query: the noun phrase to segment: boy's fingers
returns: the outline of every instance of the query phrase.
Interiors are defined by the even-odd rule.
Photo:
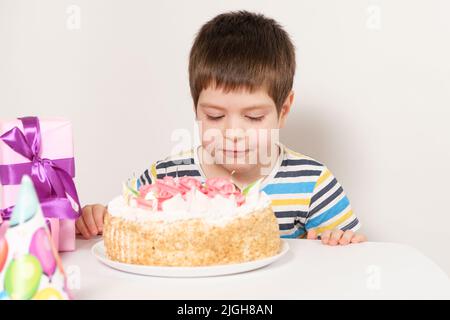
[[[105,211],[105,207],[101,205],[95,205],[93,211],[94,220],[97,227],[99,233],[102,233],[103,229],[103,222]]]
[[[367,239],[364,235],[360,234],[355,234],[351,241],[351,243],[358,243],[367,241]]]
[[[331,233],[331,231],[329,230],[327,230],[323,232],[321,236],[321,240],[323,244],[328,244],[330,239]]]
[[[351,241],[354,236],[354,232],[350,230],[346,230],[343,234],[340,240],[339,239],[339,244],[342,245],[348,245]]]
[[[90,234],[86,226],[82,217],[80,217],[76,222],[76,226],[78,230],[82,235],[85,239],[89,239],[91,235]]]
[[[93,236],[98,234],[98,231],[94,220],[93,213],[93,208],[91,207],[83,213],[82,217],[87,228],[90,234]]]
[[[333,246],[338,244],[344,232],[342,230],[336,229],[332,231],[329,242],[330,243],[328,244]]]
[[[317,238],[317,232],[313,229],[311,230],[309,230],[307,234],[307,239],[310,240],[316,240]]]

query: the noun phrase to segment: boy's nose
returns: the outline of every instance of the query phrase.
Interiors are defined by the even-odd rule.
[[[225,138],[235,143],[239,142],[241,140],[245,139],[246,135],[245,130],[242,128],[227,128],[225,131]]]

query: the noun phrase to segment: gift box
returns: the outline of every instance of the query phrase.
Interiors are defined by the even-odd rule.
[[[24,176],[22,182],[15,207],[9,220],[4,222],[0,227],[0,300],[15,300],[70,299],[71,295],[67,287],[67,279],[58,253],[53,243],[34,188],[33,182],[28,176]]]
[[[36,189],[41,206],[55,246],[58,251],[75,251],[75,220],[80,214],[80,206],[75,186],[73,180],[75,176],[75,169],[73,153],[72,128],[69,121],[62,119],[52,119],[32,117],[25,117],[9,121],[0,120],[0,215],[2,220],[8,220],[11,215],[20,186],[21,178],[25,175],[29,175]]]

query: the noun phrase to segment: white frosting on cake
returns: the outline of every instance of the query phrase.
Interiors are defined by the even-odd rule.
[[[208,223],[222,225],[227,223],[238,217],[243,216],[256,211],[262,210],[270,206],[271,202],[270,198],[263,192],[254,193],[246,197],[246,201],[241,206],[237,206],[234,196],[227,198],[217,194],[214,198],[209,198],[197,190],[194,190],[188,197],[187,201],[181,198],[181,194],[163,202],[162,211],[159,211],[138,207],[132,200],[129,205],[122,195],[113,199],[108,205],[108,211],[111,215],[138,222],[152,221],[175,222],[181,220],[201,218]]]

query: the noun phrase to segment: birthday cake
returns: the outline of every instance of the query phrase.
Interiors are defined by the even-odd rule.
[[[270,198],[264,193],[259,191],[259,181],[240,190],[228,178],[218,178],[208,179],[203,183],[192,177],[173,178],[166,177],[151,184],[143,185],[137,190],[135,183],[128,183],[124,185],[123,195],[112,200],[108,205],[108,212],[105,217],[103,236],[107,256],[112,260],[132,264],[155,266],[206,266],[248,262],[279,254],[281,243],[278,224],[270,205]]]

